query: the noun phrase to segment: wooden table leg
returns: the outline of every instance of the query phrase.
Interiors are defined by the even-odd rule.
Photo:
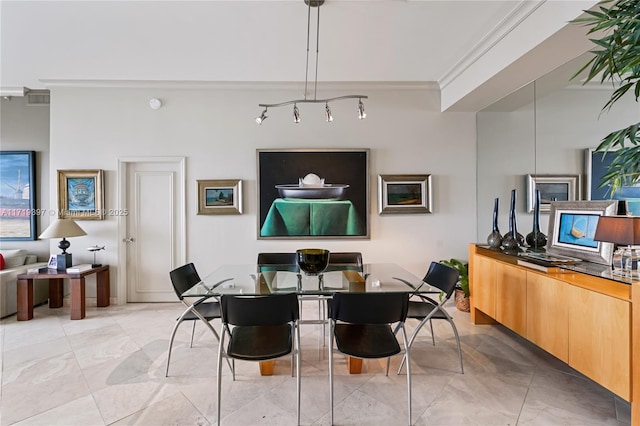
[[[50,278],[49,281],[49,308],[59,308],[63,306],[63,279],[59,278]]]
[[[259,362],[260,368],[260,374],[263,376],[269,376],[273,375],[274,371],[275,364],[275,360],[270,360],[268,361],[261,361]]]
[[[70,279],[70,290],[71,294],[70,313],[70,320],[79,320],[84,318],[86,310],[85,303],[85,279],[86,278],[82,277]]]
[[[109,269],[105,269],[107,270],[97,273],[96,281],[97,295],[97,307],[106,307],[110,305],[110,288]]]
[[[364,359],[352,357],[347,357],[347,363],[350,375],[351,374],[360,374],[362,370],[363,360]]]
[[[17,320],[20,321],[31,320],[33,317],[33,279],[21,279],[17,281]]]

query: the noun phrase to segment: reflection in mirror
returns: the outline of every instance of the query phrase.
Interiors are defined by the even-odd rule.
[[[525,236],[532,230],[533,216],[527,210],[527,174],[542,175],[581,175],[581,192],[578,199],[584,199],[586,178],[585,151],[590,148],[596,148],[602,138],[612,131],[626,126],[640,115],[640,104],[635,102],[632,96],[620,99],[610,110],[602,111],[613,90],[612,85],[593,83],[582,85],[580,78],[570,79],[591,56],[587,53],[572,60],[483,110],[477,114],[477,242],[486,243],[487,236],[492,232],[492,219],[494,198],[500,198],[498,222],[502,235],[508,231],[509,198],[512,188],[517,190],[517,219],[518,231]],[[540,220],[540,228],[543,233],[548,234],[548,213],[542,212]]]

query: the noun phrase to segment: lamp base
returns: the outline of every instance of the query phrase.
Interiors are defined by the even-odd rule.
[[[72,257],[71,253],[64,253],[62,254],[58,254],[56,260],[57,261],[56,265],[56,269],[60,271],[63,271],[72,266]]]

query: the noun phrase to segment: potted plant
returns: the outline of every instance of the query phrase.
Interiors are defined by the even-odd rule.
[[[597,79],[602,83],[611,82],[615,90],[602,110],[607,110],[626,93],[632,94],[637,102],[640,95],[640,63],[638,59],[640,52],[640,4],[637,0],[602,0],[598,10],[585,10],[586,16],[572,21],[591,27],[587,34],[593,34],[601,38],[591,40],[596,47],[590,52],[594,55],[576,74],[575,78],[588,68],[588,74],[584,83]],[[624,186],[632,186],[640,183],[640,123],[632,123],[630,126],[610,133],[602,139],[597,151],[615,151],[610,154],[614,156],[606,174],[602,178],[601,187],[609,186],[611,197]]]
[[[455,304],[457,309],[464,312],[470,312],[469,288],[468,264],[454,258],[447,260],[441,260],[440,263],[453,268],[459,272],[459,279],[455,289],[454,298]]]

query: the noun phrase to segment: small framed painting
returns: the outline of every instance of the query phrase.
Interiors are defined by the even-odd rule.
[[[580,201],[581,185],[580,175],[533,175],[529,174],[527,177],[527,208],[528,212],[533,212],[535,205],[535,191],[540,190],[540,211],[550,211],[551,202],[556,201]]]
[[[71,218],[77,220],[102,220],[105,214],[104,203],[104,195],[103,170],[58,170],[58,218]]]
[[[198,215],[219,215],[242,214],[242,181],[237,179],[229,179],[225,180],[197,180],[198,201],[197,212]]]
[[[378,200],[379,214],[387,214],[432,213],[432,199],[431,178],[431,174],[408,174],[404,175],[378,175]]]

